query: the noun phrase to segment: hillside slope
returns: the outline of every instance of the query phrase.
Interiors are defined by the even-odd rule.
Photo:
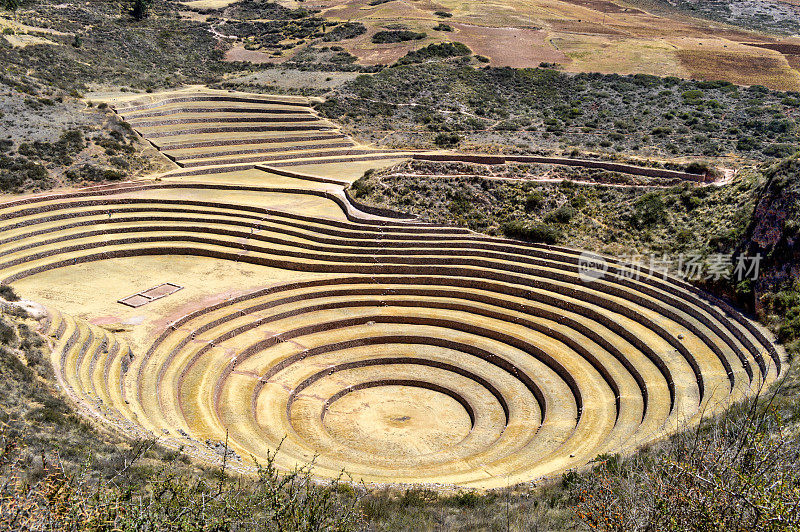
[[[764,258],[761,265],[761,273],[755,287],[755,292],[757,296],[776,289],[790,281],[797,279],[800,272],[800,244],[798,232],[800,225],[800,153],[778,163],[765,173],[767,180],[756,205],[752,218],[741,247],[746,254],[753,256],[760,253]]]

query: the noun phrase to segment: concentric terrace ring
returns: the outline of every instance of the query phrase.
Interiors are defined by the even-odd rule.
[[[246,467],[277,452],[276,465],[288,468],[313,460],[315,475],[334,478],[343,471],[368,482],[438,483],[490,487],[528,481],[587,463],[599,454],[628,451],[747,396],[782,373],[784,358],[765,332],[734,309],[682,281],[643,270],[631,277],[625,265],[609,258],[605,276],[591,281],[580,276],[580,251],[483,236],[465,230],[367,217],[334,193],[293,188],[162,182],[140,183],[25,199],[0,205],[0,278],[12,283],[58,268],[120,258],[153,255],[203,257],[298,273],[297,280],[276,283],[194,309],[158,329],[145,350],[134,353],[121,336],[53,310],[47,327],[57,346],[52,359],[60,381],[82,408],[139,435],[153,435],[188,448],[201,448],[206,440],[225,440]],[[338,204],[345,218],[336,220],[249,204],[170,196],[212,191],[321,198]]]

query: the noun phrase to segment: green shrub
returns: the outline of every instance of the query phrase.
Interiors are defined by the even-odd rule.
[[[652,135],[658,137],[663,137],[661,138],[668,136],[672,133],[672,129],[669,127],[664,126],[661,126],[654,128],[651,132]]]
[[[543,194],[539,191],[535,191],[528,194],[525,199],[525,210],[529,212],[539,210],[543,206],[545,199]]]
[[[664,220],[666,216],[666,209],[664,201],[659,193],[649,192],[634,202],[634,215],[632,219],[633,226],[637,228],[642,228],[651,226]]]
[[[775,396],[770,392],[763,402],[751,401],[711,420],[704,421],[700,427],[682,433],[662,444],[656,452],[624,458],[598,459],[591,473],[570,481],[575,513],[592,531],[704,531],[708,530],[780,532],[799,529],[800,518],[800,441],[774,404]]]
[[[761,143],[755,138],[751,136],[744,136],[739,138],[736,145],[736,149],[741,152],[745,152],[750,151],[757,150],[761,149]]]
[[[799,338],[800,338],[800,307],[795,307],[790,310],[790,314],[787,314],[785,322],[779,327],[778,334],[778,338],[780,342],[787,344]]]
[[[560,237],[560,232],[555,228],[549,225],[543,224],[528,224],[518,219],[502,224],[501,229],[504,235],[510,238],[550,244],[556,243]]]
[[[438,501],[438,494],[433,490],[418,488],[414,488],[405,490],[399,502],[404,506],[409,507],[422,507],[432,502]]]
[[[691,89],[693,90],[688,90],[682,93],[682,97],[685,101],[690,102],[695,102],[701,99],[704,94],[703,90],[697,89]]]
[[[8,346],[16,343],[17,339],[17,333],[16,328],[13,323],[5,319],[0,318],[0,344]]]
[[[362,499],[360,506],[361,511],[366,519],[370,521],[378,521],[388,518],[396,512],[395,506],[387,496],[383,495],[379,495],[377,496],[372,496]]]
[[[347,39],[350,39],[366,33],[367,29],[366,26],[359,22],[346,22],[336,26],[324,35],[322,39],[327,42],[336,42]]]
[[[588,202],[586,196],[579,194],[570,199],[570,205],[576,209],[576,210],[580,210],[584,208]]]
[[[72,163],[73,157],[85,148],[86,144],[82,132],[77,130],[69,130],[64,132],[58,140],[52,143],[39,141],[35,141],[31,144],[21,143],[18,149],[18,153],[27,157],[66,166]]]
[[[545,215],[545,222],[563,224],[569,223],[576,214],[575,208],[568,204],[565,204]]]
[[[380,44],[389,43],[395,43],[416,40],[420,40],[426,37],[426,33],[420,33],[407,30],[383,30],[376,33],[372,36],[372,42]]]
[[[69,180],[78,182],[83,181],[99,182],[106,181],[118,181],[123,179],[127,176],[124,172],[103,168],[87,163],[75,170],[69,170],[64,174]]]
[[[785,158],[794,154],[798,149],[798,145],[786,143],[770,143],[761,151],[768,157],[781,158]]]
[[[417,50],[409,52],[397,61],[397,65],[403,65],[423,62],[429,59],[437,58],[442,59],[461,56],[468,56],[473,52],[464,44],[457,42],[452,43],[448,42],[447,43],[431,44]]]
[[[435,137],[434,142],[438,147],[443,148],[451,148],[456,146],[461,143],[461,139],[459,135],[455,133],[440,133]]]
[[[709,163],[705,162],[693,162],[686,165],[685,169],[686,173],[702,175],[709,174],[714,174],[714,169]]]
[[[20,349],[24,351],[28,357],[29,363],[31,360],[30,356],[35,350],[39,350],[46,347],[47,345],[43,337],[28,325],[23,322],[17,325],[18,333],[20,337]],[[36,355],[41,357],[41,352],[39,351]]]
[[[149,15],[152,2],[152,0],[133,0],[132,5],[131,14],[135,20],[141,21]]]
[[[475,508],[481,506],[485,506],[492,503],[496,497],[492,494],[481,494],[475,491],[459,491],[459,492],[445,499],[446,504],[461,508]]]
[[[271,456],[267,463],[260,466],[254,478],[232,477],[215,468],[207,476],[191,475],[166,465],[157,468],[143,467],[111,482],[97,482],[87,459],[77,472],[64,469],[63,460],[74,447],[64,449],[54,456],[41,452],[40,472],[29,456],[37,456],[36,449],[26,449],[16,432],[3,427],[0,431],[0,457],[3,467],[0,485],[0,497],[3,511],[0,515],[0,529],[77,531],[204,530],[226,531],[230,530],[304,532],[327,530],[345,532],[363,529],[357,493],[340,489],[338,480],[323,486],[313,480],[310,466],[279,473]],[[45,405],[29,412],[29,417],[38,423],[62,425],[71,422],[72,415]],[[133,459],[120,452],[111,468],[114,478],[126,472],[137,457],[150,453],[153,444],[133,441]],[[18,510],[24,504],[24,513]]]
[[[20,299],[11,286],[4,284],[0,284],[0,296],[7,301],[14,302]]]
[[[681,195],[681,201],[688,212],[695,209],[701,205],[703,201],[702,198],[692,193],[692,191],[684,191]]]
[[[355,181],[351,184],[350,189],[353,193],[353,197],[358,198],[367,196],[374,190],[374,186],[369,180],[370,175],[366,174]]]
[[[30,161],[24,157],[9,157],[0,154],[0,191],[18,193],[28,190],[38,190],[50,188],[54,183],[44,166]]]

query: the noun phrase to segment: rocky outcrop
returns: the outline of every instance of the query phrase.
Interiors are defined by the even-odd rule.
[[[780,162],[768,170],[766,174],[767,180],[757,202],[748,228],[735,256],[742,254],[749,256],[762,255],[758,278],[753,288],[755,308],[759,309],[759,297],[766,292],[774,291],[792,279],[797,278],[800,271],[800,206],[800,152],[794,156]]]

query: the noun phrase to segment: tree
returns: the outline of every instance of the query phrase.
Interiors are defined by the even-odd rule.
[[[152,2],[152,0],[133,0],[133,5],[131,13],[135,20],[142,20],[148,16]]]

